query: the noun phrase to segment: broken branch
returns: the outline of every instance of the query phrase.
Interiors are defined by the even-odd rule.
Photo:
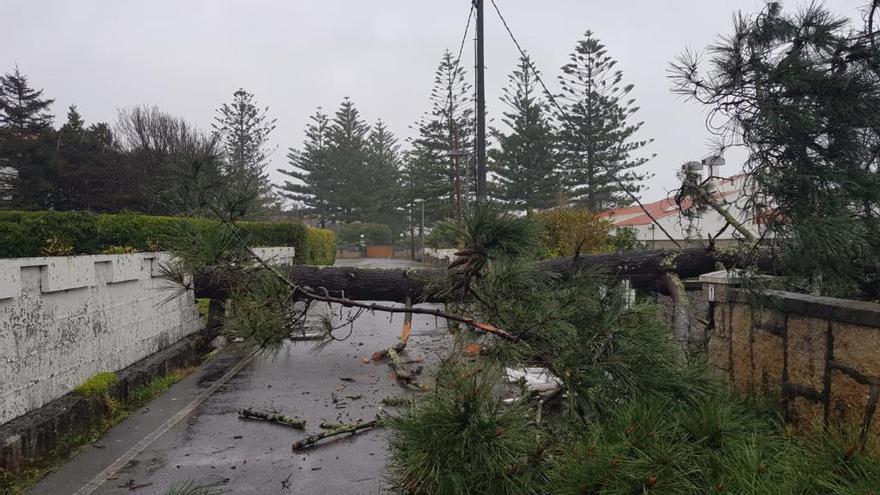
[[[296,418],[293,418],[279,414],[258,411],[248,408],[239,411],[240,418],[260,420],[285,426],[298,429],[304,429],[307,421]]]
[[[302,440],[295,442],[292,446],[292,451],[299,451],[316,444],[322,440],[339,435],[350,434],[354,434],[361,430],[370,429],[381,425],[381,421],[378,418],[371,421],[359,423],[332,425],[324,425],[327,426],[336,426],[323,432],[311,435]]]

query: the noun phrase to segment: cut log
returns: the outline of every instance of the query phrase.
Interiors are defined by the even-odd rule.
[[[742,256],[734,252],[709,251],[703,248],[690,248],[681,250],[663,250],[641,251],[592,255],[583,255],[578,258],[566,257],[536,262],[546,271],[567,277],[577,270],[585,268],[598,268],[613,276],[629,279],[635,289],[667,294],[669,289],[666,274],[672,273],[683,279],[695,277],[716,270],[719,263],[729,268],[737,266],[742,262]],[[430,282],[441,275],[443,271],[436,269],[363,269],[351,267],[318,267],[302,265],[293,265],[287,274],[298,284],[320,292],[325,289],[332,295],[354,300],[405,302],[407,298],[420,302],[446,302],[430,289]],[[230,283],[221,275],[206,272],[194,275],[195,296],[221,300],[225,299]],[[768,270],[771,263],[767,258],[759,261],[759,268]]]

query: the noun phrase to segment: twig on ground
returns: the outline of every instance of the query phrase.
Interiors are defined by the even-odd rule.
[[[260,420],[285,426],[297,429],[304,429],[307,421],[296,418],[293,418],[279,414],[258,411],[248,408],[247,408],[239,411],[240,418],[249,419]]]
[[[322,440],[332,437],[347,434],[354,434],[360,431],[373,428],[382,425],[379,418],[371,421],[358,423],[333,425],[324,425],[330,427],[327,431],[311,435],[302,440],[295,442],[292,446],[292,451],[299,451],[316,444]]]
[[[408,385],[416,387],[421,390],[426,390],[426,387],[416,382],[414,376],[407,371],[400,357],[394,348],[389,348],[387,354],[389,358],[389,363],[394,370],[396,378]]]

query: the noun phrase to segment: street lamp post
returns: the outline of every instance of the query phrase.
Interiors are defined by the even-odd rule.
[[[419,246],[421,255],[420,256],[420,260],[424,260],[424,234],[425,216],[425,212],[424,207],[425,199],[418,198],[414,199],[414,203],[420,204],[421,210],[421,220],[419,230]]]

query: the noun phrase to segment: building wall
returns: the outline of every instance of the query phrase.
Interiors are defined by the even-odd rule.
[[[780,399],[785,406],[789,420],[799,425],[808,425],[817,420],[832,423],[857,424],[866,437],[880,439],[880,420],[875,413],[880,395],[880,304],[774,291],[768,291],[758,300],[743,291],[719,284],[705,284],[711,319],[709,324],[707,352],[710,364],[729,380],[739,392],[747,394],[766,394]]]
[[[133,254],[0,259],[0,424],[22,415],[66,394],[97,373],[120,370],[165,348],[204,328],[191,291],[182,291],[160,277],[160,265],[170,257],[167,253],[137,253]],[[292,262],[294,248],[263,248],[258,253],[279,263]]]

